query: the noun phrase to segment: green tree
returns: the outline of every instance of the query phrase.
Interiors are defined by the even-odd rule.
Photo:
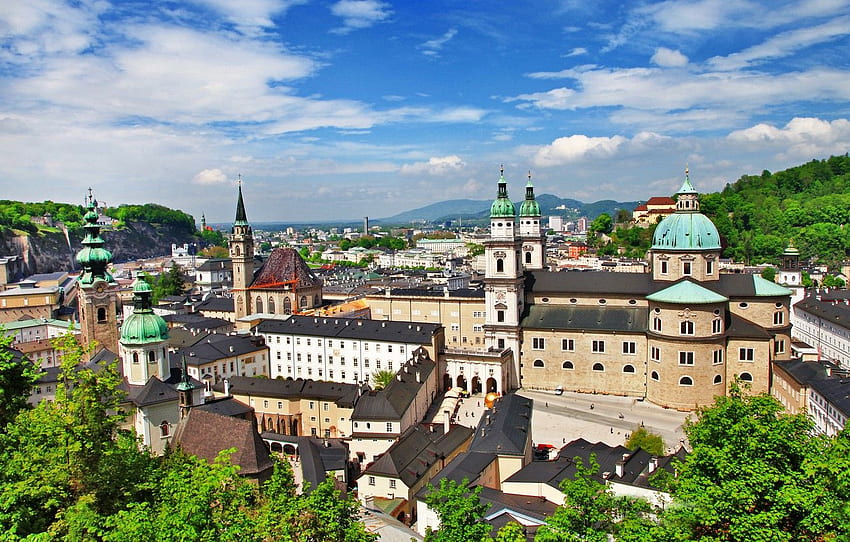
[[[158,300],[168,296],[179,296],[184,294],[186,289],[180,266],[173,264],[167,273],[161,274],[152,286],[154,300]]]
[[[845,285],[845,281],[839,277],[834,275],[824,275],[822,282],[822,286],[830,288],[843,288]]]
[[[198,235],[201,239],[206,245],[211,246],[227,247],[227,240],[222,232],[216,230],[208,229],[200,231]]]
[[[767,267],[762,270],[761,275],[762,279],[763,278],[770,281],[774,281],[776,276],[776,268],[772,267]]]
[[[41,371],[30,361],[25,356],[17,355],[10,349],[13,337],[5,335],[5,329],[0,326],[0,434],[4,431],[5,426],[13,420],[21,410],[25,409],[30,392]]]
[[[466,248],[467,246],[469,256],[472,257],[478,256],[484,254],[485,250],[485,246],[481,244],[471,243],[466,243]]]
[[[379,390],[386,388],[389,384],[395,377],[396,373],[390,370],[385,369],[376,372],[372,374],[372,380],[374,389]]]
[[[589,227],[589,231],[593,233],[599,233],[606,234],[611,233],[613,226],[613,219],[606,213],[601,214],[592,221]]]
[[[425,498],[425,502],[438,516],[440,520],[440,528],[434,531],[429,530],[425,538],[426,542],[446,542],[491,541],[489,534],[491,529],[490,525],[482,521],[485,514],[490,505],[481,503],[479,496],[482,488],[478,486],[468,490],[468,480],[464,479],[461,483],[443,477],[440,481],[440,486],[436,489],[429,484],[429,492]]]
[[[641,425],[632,431],[628,439],[625,443],[625,447],[631,450],[636,450],[640,448],[654,455],[659,456],[664,455],[665,446],[662,438],[659,434],[652,433]]]
[[[527,539],[526,533],[524,527],[520,524],[514,521],[509,521],[499,530],[495,539],[495,542],[525,542]]]
[[[229,252],[227,248],[222,246],[210,246],[203,249],[199,252],[200,256],[208,258],[229,258]]]
[[[766,394],[748,396],[734,385],[728,396],[717,398],[714,405],[697,411],[697,421],[689,421],[685,427],[692,449],[675,485],[674,504],[668,511],[670,522],[678,532],[675,539],[719,542],[747,540],[781,541],[822,540],[837,524],[823,512],[830,499],[821,488],[821,482],[807,471],[806,466],[814,458],[822,457],[828,449],[825,439],[812,436],[813,421],[805,414],[788,415],[778,401]]]

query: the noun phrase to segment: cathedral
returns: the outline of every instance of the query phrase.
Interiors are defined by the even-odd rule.
[[[518,215],[509,197],[503,171],[499,178],[497,197],[490,209],[490,237],[485,243],[486,271],[485,279],[486,343],[490,351],[513,351],[512,387],[624,395],[645,399],[665,407],[688,410],[712,403],[716,395],[725,395],[736,380],[756,393],[769,391],[771,361],[790,359],[790,291],[756,275],[719,273],[721,242],[716,226],[700,212],[699,199],[686,171],[684,182],[677,193],[676,210],[657,225],[649,255],[650,273],[552,272],[545,269],[545,239],[530,177]]]

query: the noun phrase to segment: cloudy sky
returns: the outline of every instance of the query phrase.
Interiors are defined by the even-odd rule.
[[[529,169],[538,191],[590,202],[602,199],[632,200],[670,194],[680,185],[686,163],[697,190],[714,191],[743,175],[772,171],[850,151],[850,2],[841,0],[551,1],[447,0],[238,0],[153,1],[85,0],[0,0],[0,198],[81,202],[88,186],[107,204],[157,202],[218,222],[232,221],[235,207],[235,180],[240,173],[250,221],[288,221],[378,218],[450,198],[494,198],[500,162],[504,164],[511,197],[520,200]]]

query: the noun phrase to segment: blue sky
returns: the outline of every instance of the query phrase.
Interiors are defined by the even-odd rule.
[[[686,163],[698,191],[715,191],[742,175],[783,168],[850,151],[850,2],[838,0],[558,1],[199,0],[179,2],[89,0],[4,2],[0,14],[0,184],[3,199],[81,201],[88,186],[107,204],[157,202],[218,222],[232,221],[235,207],[235,180],[240,173],[250,221],[292,221],[379,218],[448,198],[493,199],[500,166],[503,162],[511,196],[520,200],[529,169],[538,192],[590,202],[602,199],[632,200],[670,194],[680,185]]]

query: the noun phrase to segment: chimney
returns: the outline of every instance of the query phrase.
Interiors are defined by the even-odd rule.
[[[401,373],[396,374],[398,382],[399,381],[402,381],[402,377]]]
[[[448,433],[450,429],[450,416],[449,411],[445,410],[443,414],[444,414],[443,418],[444,426],[444,434],[448,434]]]
[[[826,376],[831,378],[832,370],[831,366],[827,365],[825,365]]]
[[[416,373],[416,381],[417,383],[421,383],[421,371],[417,370]]]
[[[624,460],[622,460],[615,463],[615,472],[617,477],[622,477],[624,472]]]
[[[224,389],[224,396],[226,397],[230,397],[230,384],[229,379],[225,378],[223,381]]]
[[[649,473],[653,473],[658,467],[659,460],[658,457],[654,456],[650,458],[648,465],[648,471]]]

